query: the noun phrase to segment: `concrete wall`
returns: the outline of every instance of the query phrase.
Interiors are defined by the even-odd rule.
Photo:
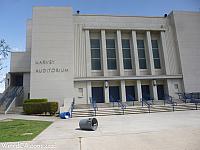
[[[10,71],[11,72],[30,72],[31,64],[30,65],[31,61],[31,56],[30,51],[26,51],[28,52],[12,52],[11,55]]]
[[[176,45],[177,45],[175,38],[175,32],[173,18],[171,15],[167,17],[142,17],[128,16],[90,15],[73,15],[75,31],[75,41],[74,46],[75,44],[74,62],[75,66],[74,67],[74,77],[76,78],[87,77],[87,67],[91,62],[89,59],[87,52],[90,52],[90,46],[91,45],[87,46],[87,40],[85,31],[88,29],[90,32],[90,36],[94,36],[93,32],[98,32],[99,35],[101,30],[106,30],[106,38],[109,37],[109,31],[116,31],[121,29],[122,37],[125,37],[123,32],[129,30],[129,31],[133,30],[137,32],[137,38],[143,38],[146,42],[147,45],[146,36],[146,31],[151,31],[151,38],[159,40],[159,46],[160,54],[162,69],[160,70],[155,69],[155,75],[164,75],[162,74],[173,75],[182,74],[181,69],[178,49]],[[146,52],[148,69],[144,70],[140,70],[140,75],[150,75],[149,66],[150,62],[148,53]],[[94,76],[102,76],[102,72],[94,72],[90,71],[93,73],[88,73]],[[161,36],[160,31],[163,31],[164,43],[161,42]],[[169,70],[166,74],[165,70],[165,65],[168,65]],[[124,75],[133,75],[136,73],[127,73],[125,70]],[[119,75],[118,71],[114,74],[111,73],[107,75]],[[165,45],[165,49],[162,49],[161,43]],[[163,59],[164,56],[163,51],[165,51],[165,63]],[[116,32],[113,36],[116,38]],[[119,62],[117,62],[118,67],[119,69]],[[131,41],[131,34],[129,37]],[[146,44],[146,51],[148,50]],[[118,50],[117,46],[116,48],[117,52]],[[135,43],[131,43],[132,45]],[[132,50],[133,52],[133,47]]]
[[[30,84],[31,98],[47,98],[50,100],[58,100],[62,105],[64,98],[71,102],[74,95],[73,77],[73,65],[74,37],[74,33],[72,13],[72,9],[67,7],[33,7],[32,28],[32,38],[31,61],[31,79]]]
[[[165,22],[166,30],[163,35],[164,37],[164,43],[162,43],[166,46],[164,50],[162,51],[164,51],[166,55],[165,56],[165,60],[166,64],[164,65],[168,66],[168,73],[165,74],[172,75],[182,74],[180,61],[178,48],[176,40],[176,35],[174,25],[173,16],[171,13],[166,19],[166,24]]]
[[[165,90],[169,92],[167,93],[174,98],[178,99],[179,98],[177,93],[184,92],[183,86],[183,82],[182,79],[167,79],[166,83],[165,84]]]
[[[24,95],[24,99],[28,99],[28,95],[30,92],[30,73],[24,73],[23,76],[23,81]]]
[[[32,46],[32,20],[30,19],[27,20],[26,29],[26,51],[30,51]]]
[[[74,84],[75,98],[75,102],[76,104],[80,104],[87,103],[87,87],[86,82],[82,81],[84,82],[75,82]]]
[[[200,74],[200,64],[199,66],[200,58],[200,13],[198,12],[175,12],[177,11],[173,12],[173,16],[176,34],[178,50],[179,50],[181,63],[182,68],[183,78],[185,90],[187,92],[199,92],[200,90],[200,82],[199,78]]]
[[[177,97],[177,92],[182,92],[185,87],[186,92],[200,91],[200,82],[198,78],[200,74],[199,60],[200,52],[200,31],[199,27],[200,21],[199,13],[181,12],[174,12],[166,17],[145,17],[123,16],[99,15],[73,15],[70,7],[33,7],[33,18],[27,21],[26,48],[27,52],[11,53],[11,72],[24,72],[24,78],[25,95],[28,96],[29,89],[31,98],[47,98],[50,100],[58,100],[61,106],[65,98],[69,104],[74,96],[77,103],[89,103],[88,99],[91,95],[91,86],[99,86],[98,80],[109,80],[109,84],[114,84],[113,77],[123,77],[119,79],[125,80],[125,77],[136,77],[136,63],[134,56],[137,52],[137,48],[134,44],[136,41],[135,37],[144,39],[145,43],[146,59],[148,68],[143,70],[141,69],[137,70],[137,77],[154,77],[158,79],[163,76],[167,78],[162,78],[166,88],[173,97]],[[90,37],[97,37],[102,39],[101,51],[106,51],[105,44],[105,38],[116,38],[117,70],[115,71],[104,70],[103,65],[106,66],[102,58],[102,71],[93,71],[89,69],[91,65],[90,50]],[[123,69],[121,64],[123,60],[120,51],[121,48],[119,43],[120,37],[130,39],[131,43],[131,50],[133,65],[133,69],[128,71]],[[153,65],[150,40],[156,38],[159,42],[159,50],[162,69],[152,69]],[[177,75],[181,76],[183,73],[184,87],[181,79]],[[151,84],[150,82],[146,83],[142,80],[142,84]],[[132,81],[136,86],[136,79]],[[120,81],[116,83],[120,86]],[[106,60],[106,54],[103,59]],[[89,82],[83,81],[83,78]],[[97,80],[95,82],[89,80]],[[137,83],[139,88],[140,83]],[[106,37],[103,36],[105,32]]]

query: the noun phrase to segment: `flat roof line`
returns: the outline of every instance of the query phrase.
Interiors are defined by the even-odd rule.
[[[111,15],[103,14],[105,15],[93,14],[73,14],[73,16],[96,16],[109,17],[136,17],[141,18],[139,17],[146,18],[166,18],[163,16],[164,17],[158,16],[135,16],[121,15]]]

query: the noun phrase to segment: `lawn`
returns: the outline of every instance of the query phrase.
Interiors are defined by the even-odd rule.
[[[46,128],[50,125],[51,125],[52,122],[44,121],[25,120],[16,119],[8,119],[4,120],[1,120],[0,123],[0,142],[8,142],[25,141],[29,141],[36,137],[39,134]]]

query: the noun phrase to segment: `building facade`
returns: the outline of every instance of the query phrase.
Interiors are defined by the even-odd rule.
[[[75,98],[75,103],[82,104],[90,104],[90,96],[98,103],[108,103],[113,100],[120,100],[124,102],[135,100],[140,101],[142,97],[148,96],[156,100],[163,100],[165,93],[177,98],[179,92],[200,92],[200,82],[198,78],[200,75],[200,13],[196,12],[184,12],[174,11],[163,17],[127,16],[97,15],[91,15],[73,14],[72,8],[66,7],[34,7],[32,19],[27,20],[26,48],[26,52],[15,52],[11,53],[11,63],[10,72],[7,76],[7,82],[6,86],[24,86],[24,98],[46,98],[59,101],[60,105],[71,103],[73,98]]]

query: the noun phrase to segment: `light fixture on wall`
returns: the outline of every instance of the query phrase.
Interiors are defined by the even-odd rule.
[[[108,81],[106,79],[105,84],[105,88],[108,88]]]
[[[153,86],[156,86],[157,85],[156,80],[153,80]]]

